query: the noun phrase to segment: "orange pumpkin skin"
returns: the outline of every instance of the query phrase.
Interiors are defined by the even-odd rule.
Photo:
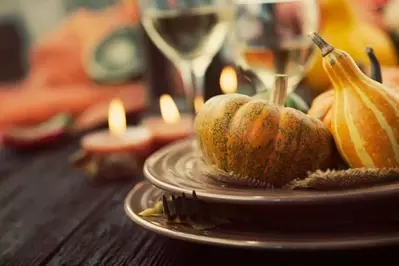
[[[320,119],[329,129],[330,127],[331,119],[331,108],[333,103],[334,97],[334,90],[331,89],[317,96],[312,102],[312,104],[308,112],[308,115],[315,118]]]
[[[311,108],[309,109],[308,114],[313,117],[320,119],[328,128],[330,128],[332,113],[332,106],[335,92],[333,88],[332,88],[322,93],[315,98],[312,102]],[[399,93],[399,68],[395,67],[383,67],[382,70],[383,83],[390,89],[392,89],[395,93]]]
[[[312,38],[322,51],[324,68],[334,86],[334,99],[332,107],[331,128],[337,147],[342,157],[350,167],[356,168],[363,167],[374,168],[395,167],[399,167],[399,97],[393,90],[388,88],[384,85],[370,78],[361,71],[349,54],[342,50],[337,49],[331,46],[322,39],[317,33],[313,33]]]
[[[196,116],[195,123],[195,130],[197,142],[206,163],[212,167],[228,174],[229,181],[233,183],[237,181],[266,186],[280,187],[296,178],[304,178],[307,172],[319,169],[326,169],[333,166],[336,153],[334,141],[331,134],[322,122],[292,108],[282,107],[261,99],[256,99],[240,94],[228,94],[215,96],[207,101]]]

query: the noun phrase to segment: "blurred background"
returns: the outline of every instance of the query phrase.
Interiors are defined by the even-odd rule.
[[[72,13],[80,8],[101,9],[114,4],[116,0],[41,0],[37,1],[21,0],[0,0],[0,17],[1,37],[5,40],[1,45],[1,50],[2,59],[0,62],[2,66],[1,77],[1,81],[13,81],[22,79],[29,69],[28,54],[29,56],[29,48],[39,39],[53,31]]]
[[[140,21],[140,11],[135,0],[0,0],[0,132],[16,126],[36,125],[61,112],[69,112],[76,120],[76,131],[86,130],[105,123],[107,119],[107,107],[110,100],[116,97],[121,98],[128,114],[140,112],[148,107],[159,108],[158,98],[164,94],[170,94],[182,112],[187,109],[184,90],[182,71],[155,45]],[[339,48],[343,48],[355,56],[359,64],[364,65],[367,71],[369,64],[364,48],[371,43],[385,70],[383,78],[395,84],[397,73],[397,40],[396,33],[399,28],[399,20],[396,15],[399,1],[389,0],[319,0],[313,2],[317,7],[317,28],[327,40]],[[234,70],[237,62],[229,33],[205,69],[203,83],[202,102],[235,86],[234,77],[222,76],[223,70]],[[298,79],[294,89],[310,105],[313,98],[331,88],[327,78],[319,63],[312,63]],[[248,94],[254,93],[244,84],[238,84],[233,90]],[[311,16],[305,12],[304,16]]]

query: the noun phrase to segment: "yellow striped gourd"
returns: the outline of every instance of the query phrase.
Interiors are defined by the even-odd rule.
[[[393,90],[365,75],[357,65],[351,56],[345,51],[335,48],[328,43],[315,32],[310,35],[315,44],[319,47],[323,60],[323,67],[333,85],[335,93],[332,108],[331,126],[330,128],[339,152],[348,165],[354,168],[365,167],[372,168],[399,167],[399,100],[397,95]]]
[[[311,107],[308,111],[308,115],[319,119],[325,123],[328,128],[330,128],[331,119],[332,115],[332,105],[334,98],[334,92],[335,94],[333,87],[317,96],[313,101]],[[382,83],[382,76],[385,76],[381,69],[379,61],[376,56],[372,47],[367,47],[366,50],[371,65],[370,70],[370,76],[372,79]],[[384,82],[386,84],[390,86],[393,82],[388,80],[388,83]],[[364,72],[366,70],[361,70]]]

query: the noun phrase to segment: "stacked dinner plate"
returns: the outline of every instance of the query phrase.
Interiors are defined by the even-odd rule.
[[[227,185],[210,177],[203,173],[204,166],[200,151],[196,148],[194,139],[188,139],[171,144],[151,155],[144,164],[144,172],[147,180],[136,185],[128,195],[125,202],[125,211],[132,220],[143,227],[160,234],[189,241],[212,244],[253,248],[314,249],[336,249],[383,245],[399,243],[399,183],[394,183],[363,188],[333,191],[290,190],[286,189],[258,189]],[[163,202],[163,215],[140,215],[145,211]],[[191,221],[198,219],[212,226],[196,226],[184,221],[189,216]],[[174,211],[181,219],[170,219]]]

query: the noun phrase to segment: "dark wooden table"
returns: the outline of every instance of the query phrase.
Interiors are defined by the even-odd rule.
[[[78,140],[71,140],[61,145],[45,150],[21,153],[0,150],[0,265],[189,265],[327,265],[346,264],[357,265],[357,261],[378,261],[380,265],[386,265],[382,261],[392,256],[396,265],[395,254],[399,249],[395,247],[352,251],[316,252],[253,251],[200,245],[166,238],[145,230],[133,223],[124,213],[123,202],[127,193],[142,177],[132,181],[113,183],[97,186],[92,185],[83,174],[73,169],[68,162],[68,157],[78,149]]]

